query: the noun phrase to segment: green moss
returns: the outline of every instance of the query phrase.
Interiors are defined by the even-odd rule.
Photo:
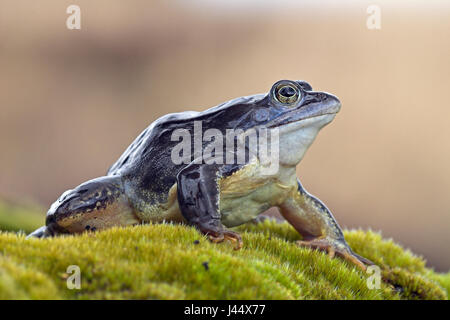
[[[425,261],[374,232],[352,231],[346,232],[346,237],[356,252],[376,262],[382,267],[385,280],[379,289],[369,289],[366,282],[369,275],[357,270],[340,259],[330,259],[323,253],[296,246],[294,241],[300,237],[290,225],[267,220],[257,225],[250,224],[236,228],[241,232],[245,244],[243,249],[235,251],[230,243],[213,244],[193,228],[180,225],[163,224],[111,229],[101,232],[47,239],[25,240],[24,236],[8,232],[0,233],[0,298],[11,298],[114,299],[118,298],[147,299],[425,299],[446,299],[450,275],[440,275],[425,267]],[[81,272],[81,290],[68,290],[66,284],[68,275],[66,271],[69,265],[79,265]]]
[[[50,278],[38,271],[32,268],[27,268],[11,260],[0,257],[0,300],[9,299],[57,299],[59,296],[54,283]]]
[[[435,273],[431,271],[427,274],[429,277],[429,278],[440,284],[441,287],[444,288],[447,294],[447,298],[450,294],[450,272],[443,274]]]
[[[0,230],[9,231],[22,231],[28,233],[33,231],[40,226],[42,226],[45,216],[43,210],[35,205],[21,205],[9,204],[4,201],[0,201]]]

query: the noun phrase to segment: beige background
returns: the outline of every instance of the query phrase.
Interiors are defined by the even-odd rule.
[[[162,114],[190,109],[201,110],[239,96],[267,91],[274,82],[283,78],[308,80],[314,88],[336,94],[343,103],[342,111],[331,125],[323,130],[299,167],[298,173],[307,189],[321,198],[332,210],[340,223],[347,227],[373,228],[424,255],[436,269],[447,271],[450,266],[450,196],[450,105],[448,96],[450,84],[450,6],[438,1],[377,1],[382,11],[382,29],[374,31],[366,28],[368,1],[343,2],[339,6],[326,0],[320,7],[307,0],[303,6],[282,0],[276,7],[266,3],[255,9],[255,0],[241,6],[237,1],[215,5],[200,1],[90,1],[17,1],[3,0],[0,5],[0,194],[2,198],[34,200],[47,207],[64,190],[104,173],[140,131]],[[82,30],[66,30],[66,7],[73,2],[81,7]]]

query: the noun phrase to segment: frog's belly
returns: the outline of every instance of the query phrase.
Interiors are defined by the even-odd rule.
[[[223,224],[227,227],[234,227],[250,221],[263,212],[270,208],[279,204],[287,195],[286,189],[279,184],[267,181],[258,183],[245,183],[248,181],[241,181],[238,187],[228,184],[223,184],[220,195],[220,210]],[[162,204],[153,205],[142,210],[137,214],[141,221],[146,222],[160,222],[164,221],[185,222],[178,205],[177,192],[176,183],[169,191],[167,202]]]
[[[260,214],[272,206],[266,201],[260,201],[258,198],[258,192],[251,192],[246,195],[232,196],[225,194],[221,194],[220,201],[220,210],[222,218],[222,223],[227,227],[233,227],[250,221]],[[169,197],[169,199],[166,203],[154,205],[138,211],[137,215],[142,222],[147,222],[159,223],[164,221],[171,222],[185,222],[180,210],[176,196]],[[175,185],[171,191],[171,194],[176,194],[176,187]]]
[[[228,227],[232,227],[240,225],[249,222],[261,213],[265,211],[272,206],[268,203],[261,203],[253,199],[252,195],[242,197],[238,198],[231,198],[223,197],[220,202],[221,220],[224,226]]]
[[[279,205],[287,195],[288,193],[281,185],[273,182],[267,181],[256,186],[253,184],[239,186],[239,192],[235,189],[224,189],[221,194],[220,209],[222,217],[222,223],[228,227],[233,227],[250,221],[271,207]]]

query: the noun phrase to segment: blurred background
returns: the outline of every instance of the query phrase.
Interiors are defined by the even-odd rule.
[[[236,97],[268,91],[273,83],[280,79],[306,79],[315,89],[331,92],[341,99],[343,107],[333,123],[322,131],[298,168],[298,174],[306,188],[321,199],[331,208],[340,224],[348,228],[373,228],[425,257],[430,265],[443,272],[450,268],[450,141],[450,105],[448,96],[450,85],[450,4],[443,1],[229,1],[184,0],[160,1],[73,0],[69,1],[48,1],[2,0],[0,6],[0,222],[7,226],[15,217],[22,217],[25,231],[43,223],[46,209],[62,192],[94,177],[101,176],[140,132],[150,123],[165,113],[205,109]],[[67,7],[76,3],[81,9],[81,30],[66,29]],[[381,8],[381,30],[367,29],[367,9],[373,3]],[[31,218],[27,216],[25,207],[37,213]]]

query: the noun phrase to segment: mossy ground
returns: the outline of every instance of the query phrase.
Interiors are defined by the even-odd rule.
[[[329,259],[325,254],[296,246],[294,241],[301,238],[289,224],[266,220],[259,224],[247,224],[236,229],[241,232],[245,244],[243,249],[235,251],[230,243],[213,244],[193,228],[181,225],[164,224],[112,229],[100,232],[46,239],[25,240],[24,235],[11,232],[0,232],[0,299],[226,299],[447,299],[447,292],[450,288],[450,274],[438,274],[426,268],[424,260],[388,240],[383,240],[379,234],[369,231],[346,231],[346,238],[355,251],[377,263],[383,270],[384,281],[379,289],[369,289],[367,285],[368,274],[360,271],[340,259]],[[78,265],[81,271],[81,290],[68,290],[66,269],[70,265]]]

